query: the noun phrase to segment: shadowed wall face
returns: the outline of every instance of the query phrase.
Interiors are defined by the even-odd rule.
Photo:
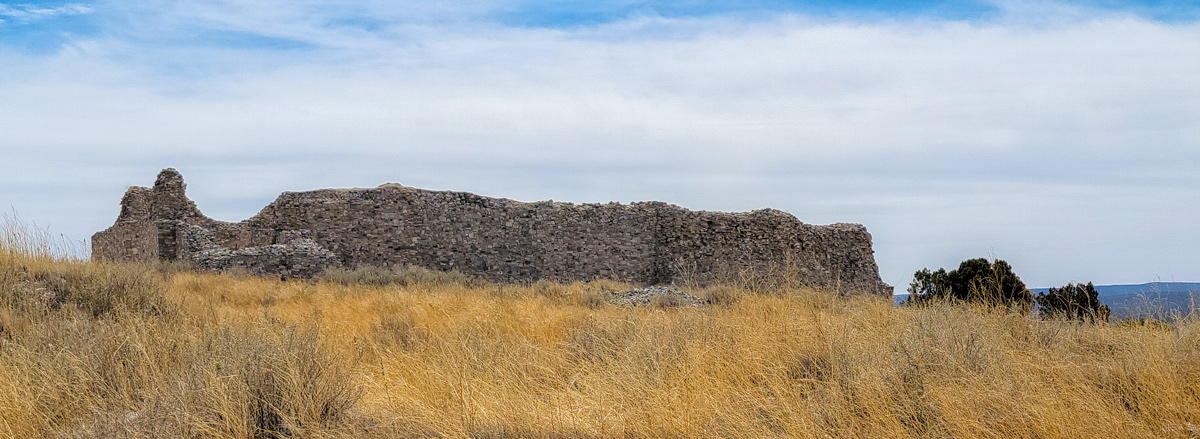
[[[93,257],[116,261],[186,260],[198,268],[220,270],[238,268],[261,274],[308,277],[330,266],[418,266],[433,269],[458,271],[496,281],[615,279],[645,284],[689,283],[708,284],[752,273],[788,276],[805,284],[853,293],[890,295],[893,289],[880,280],[868,233],[862,225],[842,223],[824,226],[804,224],[785,212],[769,209],[745,213],[691,211],[661,202],[578,204],[555,202],[525,203],[458,192],[429,191],[388,184],[372,189],[335,189],[285,193],[254,217],[236,224],[207,219],[186,196],[182,177],[173,168],[162,171],[153,189],[131,188],[122,201],[122,213],[114,226],[93,236]]]

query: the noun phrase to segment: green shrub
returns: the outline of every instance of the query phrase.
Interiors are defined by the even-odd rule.
[[[910,294],[908,304],[922,304],[934,301],[943,301],[984,304],[990,306],[1004,306],[1027,311],[1032,308],[1033,296],[1008,263],[1002,260],[989,261],[982,258],[964,260],[958,268],[947,272],[943,267],[934,272],[926,268],[916,272],[908,290]]]
[[[1038,294],[1036,299],[1039,309],[1039,315],[1044,319],[1060,319],[1075,320],[1087,322],[1108,321],[1110,311],[1108,305],[1101,305],[1098,299],[1098,293],[1091,282],[1081,285],[1072,283],[1060,288],[1049,288],[1048,293]]]

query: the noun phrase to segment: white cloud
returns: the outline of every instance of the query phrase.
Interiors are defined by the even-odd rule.
[[[657,199],[705,209],[746,210],[769,206],[788,210],[808,222],[863,221],[874,234],[885,279],[901,287],[913,270],[945,265],[992,252],[1011,261],[1033,286],[1092,279],[1100,283],[1145,281],[1172,269],[1179,280],[1200,279],[1193,251],[1200,239],[1191,222],[1200,209],[1180,200],[1200,199],[1200,125],[1200,25],[1166,24],[1118,14],[1026,22],[1019,13],[996,22],[903,21],[843,22],[787,16],[767,21],[646,18],[575,30],[511,29],[468,19],[444,25],[426,18],[444,14],[423,2],[408,10],[369,3],[324,15],[321,2],[163,3],[150,6],[159,25],[143,35],[74,42],[55,56],[4,55],[14,61],[0,67],[0,149],[9,159],[0,165],[0,200],[65,221],[72,236],[83,236],[111,223],[123,185],[151,183],[157,168],[179,166],[202,210],[233,221],[253,214],[281,191],[331,186],[373,186],[387,181],[530,200],[550,198],[582,202]],[[310,48],[283,51],[152,38],[165,32],[207,28],[305,41]],[[344,24],[357,14],[380,22],[366,27]]]
[[[70,4],[52,8],[40,7],[26,4],[10,5],[0,3],[0,16],[8,17],[22,21],[34,21],[58,16],[87,14],[93,12],[92,8],[86,5],[80,4]]]

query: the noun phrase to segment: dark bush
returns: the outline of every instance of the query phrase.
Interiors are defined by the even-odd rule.
[[[1033,296],[1008,263],[1002,260],[989,261],[981,258],[963,261],[957,269],[947,272],[943,267],[934,272],[926,268],[916,272],[908,290],[910,294],[908,304],[922,304],[938,301],[977,303],[992,306],[1005,306],[1027,311],[1032,308]]]
[[[1039,315],[1044,319],[1055,319],[1076,320],[1086,322],[1107,322],[1110,312],[1108,305],[1101,305],[1098,299],[1098,293],[1091,282],[1085,285],[1081,285],[1072,283],[1060,288],[1049,288],[1047,293],[1038,294],[1036,299],[1039,309]]]

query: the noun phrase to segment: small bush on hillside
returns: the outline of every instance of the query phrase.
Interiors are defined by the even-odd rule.
[[[698,294],[706,304],[713,305],[730,305],[738,302],[746,293],[746,291],[732,286],[713,286],[701,290]]]
[[[423,285],[430,286],[457,285],[468,287],[479,287],[486,286],[487,282],[481,279],[469,276],[457,271],[444,272],[413,266],[388,268],[364,265],[350,269],[344,268],[332,268],[327,270],[322,274],[321,279],[345,285],[409,286]]]
[[[1129,328],[1150,328],[1165,331],[1171,331],[1174,326],[1170,323],[1153,318],[1147,317],[1140,317],[1138,318],[1130,318],[1122,320],[1116,324],[1118,327]]]
[[[185,273],[191,273],[195,272],[195,268],[190,263],[183,261],[157,261],[151,264],[155,270],[165,278],[168,278],[176,274]]]
[[[214,341],[230,344],[213,353],[217,360],[209,364],[197,364],[201,370],[199,376],[229,376],[241,379],[217,381],[220,397],[200,400],[198,406],[204,408],[214,430],[230,433],[238,437],[248,431],[251,438],[320,437],[316,434],[339,426],[347,421],[346,413],[359,399],[360,391],[348,378],[353,363],[334,355],[319,342],[318,329],[314,326],[306,329],[288,328],[281,338],[265,334],[247,334],[225,333],[219,335]],[[214,387],[214,383],[201,381],[199,389]],[[227,425],[238,417],[241,425]]]
[[[0,303],[9,308],[27,313],[33,313],[61,308],[64,304],[72,304],[91,313],[94,317],[111,316],[125,312],[144,313],[150,315],[162,315],[171,311],[171,307],[162,296],[160,275],[145,266],[129,264],[91,264],[71,262],[32,268],[26,266],[3,264],[0,268]]]
[[[1039,307],[1039,315],[1044,319],[1059,319],[1076,320],[1086,322],[1107,322],[1110,312],[1108,305],[1101,305],[1098,299],[1098,293],[1091,282],[1085,285],[1081,285],[1072,283],[1060,288],[1050,288],[1048,293],[1038,294],[1036,300]]]
[[[985,304],[991,306],[1005,306],[1026,310],[1032,309],[1033,296],[1008,263],[1002,260],[989,261],[981,257],[964,261],[955,269],[947,272],[943,267],[934,272],[926,268],[916,272],[908,290],[910,294],[909,304],[923,304],[935,301],[944,301]]]
[[[58,273],[48,273],[40,277],[48,284],[60,303],[71,302],[98,317],[124,312],[138,312],[153,315],[161,315],[173,307],[165,301],[161,289],[161,276],[144,266],[125,264],[95,266],[80,265],[71,270],[64,270]]]

